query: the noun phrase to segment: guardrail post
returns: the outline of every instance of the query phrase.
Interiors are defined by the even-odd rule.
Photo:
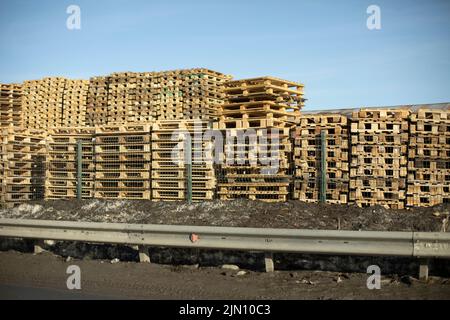
[[[274,272],[274,266],[273,257],[273,253],[271,252],[265,252],[265,259],[264,257],[265,264],[265,268],[266,272]]]
[[[39,254],[45,251],[44,248],[44,240],[40,239],[34,241],[34,252],[35,254]]]
[[[431,260],[422,258],[423,259],[419,259],[420,266],[419,267],[419,279],[422,280],[427,281],[429,276],[429,263],[430,261]]]
[[[149,254],[149,250],[148,246],[143,245],[139,245],[138,249],[139,251],[139,259],[141,263],[149,263],[151,262]]]

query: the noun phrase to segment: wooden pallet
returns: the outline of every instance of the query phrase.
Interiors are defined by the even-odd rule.
[[[212,200],[216,183],[214,176],[214,171],[212,157],[204,158],[205,150],[211,147],[211,143],[203,142],[203,134],[210,129],[210,122],[206,121],[183,120],[183,121],[160,120],[153,123],[152,134],[152,195],[154,200],[186,200],[187,175],[186,168],[186,156],[185,151],[186,143],[190,142],[192,162],[192,175],[193,199],[200,200]]]
[[[15,127],[22,126],[23,117],[22,106],[22,99],[23,95],[22,86],[18,84],[0,84],[0,127],[15,126]]]
[[[347,116],[324,113],[322,114],[308,114],[301,116],[300,121],[293,132],[294,149],[293,162],[295,166],[293,192],[293,198],[307,202],[318,202],[320,197],[319,179],[321,175],[321,132],[325,132],[325,147],[326,151],[325,170],[325,175],[327,179],[328,185],[326,198],[328,203],[347,203],[348,199],[349,169],[349,126]]]
[[[151,198],[151,192],[148,190],[143,191],[123,190],[103,190],[101,191],[95,191],[94,196],[95,198],[102,199],[113,199],[134,200],[150,200]]]
[[[36,130],[28,130],[24,128],[9,126],[0,131],[0,161],[1,199],[5,206],[10,207],[25,201],[37,200],[44,199],[45,181],[46,149],[44,132]]]
[[[418,111],[411,114],[410,139],[408,151],[408,171],[407,206],[431,206],[446,202],[450,202],[449,192],[450,178],[450,123],[449,110],[419,109]]]

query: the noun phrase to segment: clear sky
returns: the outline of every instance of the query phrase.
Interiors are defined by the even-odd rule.
[[[269,75],[304,83],[308,109],[317,109],[450,102],[450,0],[270,0],[111,0],[107,1],[93,0],[0,0],[0,82],[20,82],[27,79],[37,79],[47,76],[64,76],[74,78],[82,78],[122,71],[155,71],[182,68],[205,67],[241,78]],[[73,4],[81,8],[81,30],[70,30],[66,28],[67,7]],[[381,10],[381,30],[369,30],[366,25],[368,5],[377,4]]]

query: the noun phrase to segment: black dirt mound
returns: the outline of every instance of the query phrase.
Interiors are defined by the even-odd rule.
[[[430,208],[416,208],[408,210],[391,210],[381,207],[359,208],[355,206],[319,204],[312,204],[296,201],[291,201],[283,203],[267,203],[256,201],[243,200],[229,201],[212,201],[189,204],[185,202],[163,202],[91,199],[81,201],[73,200],[43,201],[23,204],[15,208],[0,210],[0,217],[11,218],[54,220],[129,223],[215,226],[250,227],[267,228],[365,230],[384,231],[443,231],[445,222],[449,218],[450,204],[441,205]]]
[[[359,208],[355,206],[314,204],[297,201],[291,201],[283,203],[269,203],[245,200],[227,201],[212,201],[189,204],[185,202],[154,202],[150,201],[104,200],[93,199],[80,201],[75,200],[65,201],[61,200],[26,203],[12,209],[0,210],[0,217],[9,218],[79,221],[187,225],[243,227],[269,228],[353,230],[398,231],[443,231],[448,223],[450,204],[441,205],[430,208],[415,208],[408,210],[391,210],[381,207]]]

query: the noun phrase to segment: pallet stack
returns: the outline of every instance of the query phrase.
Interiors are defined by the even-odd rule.
[[[326,183],[326,203],[339,203],[344,204],[348,202],[349,180],[349,169],[348,165],[349,157],[349,134],[347,117],[345,115],[333,114],[311,114],[309,115],[302,115],[300,119],[300,124],[296,127],[294,135],[294,161],[295,165],[294,186],[294,191],[293,198],[306,202],[312,202],[316,203],[320,200],[321,188],[321,173],[322,169],[321,158],[321,132],[325,131],[325,139],[326,161],[325,165]]]
[[[1,154],[1,163],[0,167],[3,172],[2,185],[2,203],[8,207],[28,201],[44,199],[46,154],[45,132],[38,130],[31,130],[15,127],[1,128]]]
[[[136,80],[135,73],[127,72],[121,73],[114,73],[109,77],[107,106],[107,124],[120,124],[133,123],[134,119],[133,108],[135,96]]]
[[[407,153],[407,146],[409,138],[409,125],[408,120],[410,111],[401,109],[394,110],[380,109],[362,109],[353,113],[351,127],[351,153],[350,176],[350,201],[360,206],[368,206],[379,205],[395,209],[403,209],[406,197]]]
[[[82,140],[82,199],[93,198],[95,173],[94,150],[94,145],[93,140],[95,132],[95,128],[81,127],[71,127],[65,128],[61,127],[59,128],[52,128],[48,130],[47,144],[48,162],[46,178],[46,199],[72,199],[77,197],[77,168],[78,164],[77,153],[77,142]]]
[[[193,119],[203,119],[207,120],[217,118],[219,106],[224,102],[224,98],[223,85],[232,78],[223,74],[207,69],[185,69],[152,73],[150,77],[152,100],[153,117],[158,120]]]
[[[108,121],[108,93],[109,77],[92,77],[90,80],[87,98],[86,115],[86,126],[91,127],[98,125],[106,125]]]
[[[225,94],[224,92],[225,84],[231,80],[231,76],[227,76],[221,73],[206,69],[193,69],[189,70],[185,70],[181,72],[182,82],[183,106],[183,119],[202,119],[209,120],[218,118],[220,106],[224,104]]]
[[[3,127],[12,125],[17,127],[22,125],[22,86],[17,84],[0,84],[0,127]]]
[[[27,128],[41,128],[41,117],[45,117],[37,110],[41,109],[42,103],[42,99],[40,95],[41,80],[29,80],[24,82],[22,87],[23,93],[22,105],[23,119],[23,126]]]
[[[161,120],[167,120],[182,119],[183,111],[182,79],[179,72],[175,70],[175,71],[158,72],[153,78],[152,89],[154,105],[153,109],[154,109],[156,115],[156,119]]]
[[[290,192],[290,186],[292,169],[292,146],[289,135],[291,129],[298,121],[303,103],[303,85],[292,82],[270,77],[263,77],[227,82],[225,88],[227,102],[221,106],[219,122],[214,123],[214,129],[223,130],[227,138],[225,145],[223,162],[218,171],[218,192],[219,198],[224,200],[240,198],[268,201],[286,201]]]
[[[73,80],[67,79],[65,83],[63,99],[63,106],[61,124],[59,124],[63,127],[78,127],[86,125],[86,115],[87,97],[89,86],[89,81],[83,80]]]
[[[136,85],[133,92],[134,98],[132,106],[132,112],[134,116],[134,121],[136,122],[147,123],[152,122],[157,119],[155,107],[155,101],[153,95],[153,89],[155,85],[156,73],[154,72],[145,72],[143,73],[137,73],[135,76]]]
[[[106,199],[151,199],[150,177],[151,171],[151,135],[150,131],[151,127],[149,124],[130,124],[126,125],[115,125],[100,126],[96,127],[95,134],[95,197]]]
[[[66,79],[57,77],[52,78],[45,78],[41,80],[25,81],[23,85],[23,97],[22,101],[23,123],[24,127],[39,129],[48,129],[46,128],[61,126],[61,122],[63,118],[63,110],[64,92],[66,83]]]
[[[152,199],[156,201],[164,200],[175,201],[187,200],[187,192],[188,178],[186,165],[188,164],[188,157],[192,158],[192,201],[198,201],[212,200],[214,196],[214,191],[216,186],[214,173],[212,153],[212,143],[207,139],[203,139],[206,131],[210,129],[210,125],[208,122],[199,120],[159,120],[153,125],[152,134]],[[192,152],[188,155],[186,149],[190,146]]]
[[[87,124],[92,126],[109,124],[146,123],[156,120],[201,119],[215,119],[218,115],[218,108],[224,101],[224,95],[223,91],[224,85],[232,77],[207,69],[186,69],[169,71],[136,73],[131,72],[121,73],[114,73],[106,77],[97,77],[91,78],[89,89],[87,113]]]
[[[443,203],[450,203],[450,114],[449,110],[424,109],[420,109],[415,113],[411,113],[410,134],[410,138],[408,156],[408,177],[407,206],[432,206]]]

